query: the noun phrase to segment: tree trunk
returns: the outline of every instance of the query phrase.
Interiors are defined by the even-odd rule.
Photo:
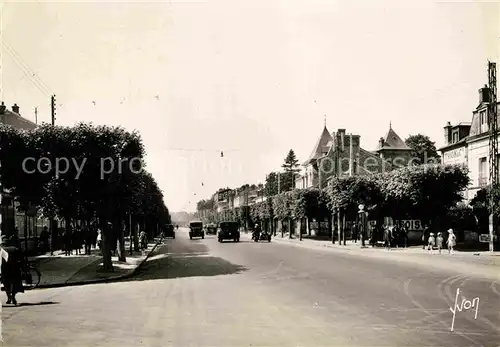
[[[292,239],[292,220],[290,217],[288,220],[288,225],[289,239]]]
[[[311,234],[310,221],[310,218],[308,217],[306,217],[306,224],[307,234],[310,238]]]
[[[342,243],[341,226],[341,213],[339,208],[336,212],[336,224],[338,239],[338,244],[341,245]]]
[[[284,225],[283,221],[280,221],[281,227],[281,237],[284,238]]]
[[[342,231],[343,241],[344,247],[346,244],[346,212],[347,211],[343,210],[342,223]]]

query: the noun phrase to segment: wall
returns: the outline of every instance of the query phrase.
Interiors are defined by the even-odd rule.
[[[486,157],[488,162],[487,167],[487,176],[489,176],[489,141],[487,137],[477,141],[468,143],[468,160],[467,164],[469,169],[469,175],[471,179],[471,183],[469,187],[468,195],[468,199],[472,199],[480,188],[479,185],[479,159],[482,157]]]

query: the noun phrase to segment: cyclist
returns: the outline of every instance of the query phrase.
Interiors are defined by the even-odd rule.
[[[7,304],[12,304],[17,305],[16,294],[19,293],[24,293],[24,289],[22,281],[22,270],[24,266],[26,266],[22,251],[14,244],[15,240],[7,240],[4,235],[2,238],[2,262],[1,267],[2,279],[7,297]],[[3,244],[6,243],[5,248]]]

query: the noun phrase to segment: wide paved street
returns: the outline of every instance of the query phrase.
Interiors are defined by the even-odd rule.
[[[159,346],[233,346],[500,346],[500,284],[459,272],[460,266],[447,272],[375,258],[361,257],[327,250],[299,248],[277,243],[230,242],[219,244],[214,236],[190,241],[185,230],[181,230],[175,240],[170,239],[149,261],[136,278],[116,283],[31,291],[19,297],[20,307],[6,307],[3,296],[3,335],[6,346]],[[479,308],[476,321],[473,309],[456,313],[454,332],[450,332],[453,315],[448,308],[454,304],[457,287],[467,299],[479,298]]]

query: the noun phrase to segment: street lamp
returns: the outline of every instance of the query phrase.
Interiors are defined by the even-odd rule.
[[[367,226],[367,212],[363,209],[366,207],[362,204],[361,203],[358,207],[359,211],[358,210],[358,215],[361,239],[361,247],[365,247],[365,241]]]

